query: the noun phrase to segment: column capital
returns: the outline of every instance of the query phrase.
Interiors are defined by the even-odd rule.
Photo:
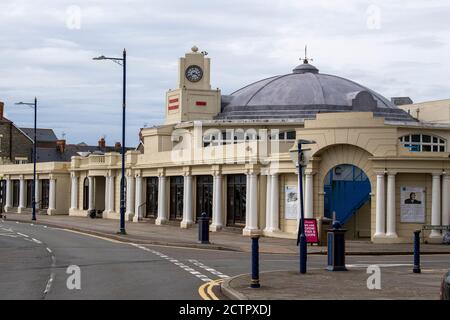
[[[382,170],[381,172],[380,170],[378,171],[373,172],[378,176],[385,176],[387,172],[386,170]]]
[[[434,177],[439,177],[444,174],[443,173],[443,172],[433,172],[430,174]]]
[[[165,175],[165,169],[163,168],[159,168],[157,172],[157,176],[160,177],[164,177]]]

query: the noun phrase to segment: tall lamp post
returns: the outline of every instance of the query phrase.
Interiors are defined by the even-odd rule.
[[[125,201],[125,142],[126,104],[126,56],[127,54],[124,48],[122,58],[109,57],[101,56],[92,59],[95,60],[110,60],[118,64],[123,67],[123,92],[122,115],[122,167],[120,189],[120,229],[119,234],[126,234],[125,225],[125,210],[126,208]]]
[[[298,233],[297,241],[297,245],[299,245],[300,253],[300,273],[304,275],[307,271],[307,241],[305,233],[304,216],[304,207],[303,184],[303,172],[309,160],[305,152],[312,150],[310,149],[302,149],[302,145],[306,145],[315,144],[315,141],[303,140],[299,140],[295,143],[297,144],[297,149],[290,150],[290,155],[291,159],[298,169],[298,191],[300,202],[299,204],[300,208],[300,223]]]
[[[37,99],[36,96],[33,103],[29,103],[21,102],[15,104],[18,105],[22,105],[29,106],[33,108],[34,108],[34,127],[33,148],[33,174],[32,195],[32,220],[35,221],[36,219],[36,200],[35,196],[36,182],[36,174],[37,152]]]

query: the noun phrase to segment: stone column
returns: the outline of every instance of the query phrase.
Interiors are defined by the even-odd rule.
[[[135,201],[135,181],[134,177],[130,176],[127,176],[126,179],[127,179],[126,198],[126,211],[125,216],[127,221],[128,221],[132,220],[135,214],[135,207],[134,209]]]
[[[77,177],[74,175],[72,175],[71,180],[71,205],[70,210],[77,210],[78,206],[78,177]],[[37,197],[36,195],[36,199],[38,199]]]
[[[159,176],[158,195],[158,216],[155,222],[156,225],[161,225],[167,222],[168,218],[166,194],[166,182],[167,178],[165,176],[161,175]]]
[[[272,196],[271,191],[272,193],[271,186],[271,175],[267,175],[266,178],[266,205],[266,225],[264,231],[267,232],[271,232],[272,228],[272,215],[271,200]]]
[[[109,194],[108,201],[109,202],[108,207],[109,213],[114,212],[115,212],[115,177],[113,176],[109,176],[109,183],[108,185],[109,189],[108,196]]]
[[[142,181],[142,177],[138,174],[135,179],[136,180],[135,197],[135,214],[133,218],[133,222],[138,222],[143,219],[142,218],[143,201],[142,198],[143,192],[142,187],[143,189]]]
[[[431,221],[432,226],[441,226],[441,174],[432,174],[432,198]],[[438,238],[442,237],[440,230],[432,230],[429,238]]]
[[[386,236],[392,238],[397,238],[396,227],[396,197],[395,174],[388,174],[387,181],[387,206],[386,210],[387,214],[387,232]]]
[[[21,177],[20,180],[19,200],[18,214],[19,213],[23,212],[26,207],[26,195],[27,197],[26,190],[26,179],[25,181],[23,177]]]
[[[450,175],[444,174],[442,180],[443,178],[442,185],[442,225],[445,226],[449,226],[450,224]]]
[[[183,199],[184,202],[183,207],[183,219],[180,225],[181,228],[188,228],[194,224],[193,217],[193,182],[192,175],[191,175],[187,173],[184,177],[184,185],[183,192],[184,190]]]
[[[244,235],[250,235],[258,233],[258,188],[257,184],[258,180],[258,175],[254,173],[250,173],[248,176],[250,189],[249,192],[249,200],[246,201],[249,205],[249,212],[248,210],[249,215],[247,218],[248,223],[243,231]]]
[[[51,176],[49,183],[49,205],[48,209],[47,214],[50,215],[54,214],[56,210],[56,179],[52,177]]]
[[[35,195],[36,209],[36,213],[38,213],[40,208],[41,208],[41,197],[40,180],[39,181],[38,177],[36,177],[35,186]]]
[[[305,219],[310,219],[314,217],[313,208],[313,177],[314,177],[312,173],[306,173],[305,176],[305,204],[304,202],[305,208]]]
[[[267,196],[268,200],[270,204],[270,213],[269,218],[270,216],[269,228],[265,227],[267,232],[275,232],[279,231],[279,179],[279,175],[275,173],[267,177],[270,179],[270,192]]]
[[[210,228],[212,232],[213,231],[218,231],[222,229],[224,224],[223,220],[222,207],[223,198],[222,175],[218,173],[214,175],[213,186],[213,222]]]
[[[385,173],[378,173],[377,176],[376,202],[376,231],[374,237],[375,238],[385,237],[385,218],[386,220],[385,213]]]
[[[6,203],[4,208],[5,210],[5,212],[10,212],[12,208],[13,202],[13,194],[12,185],[12,181],[9,177],[6,181]]]
[[[249,224],[250,209],[251,205],[250,200],[250,185],[249,174],[247,174],[246,177],[246,206],[245,210],[246,214],[245,218],[246,222],[246,226],[250,225]]]
[[[89,198],[88,211],[95,209],[95,177],[90,176],[88,177],[89,187]]]
[[[105,217],[104,215],[110,212],[109,205],[109,190],[110,192],[109,185],[110,181],[109,176],[105,176],[105,193],[104,198],[105,208],[103,212],[103,216],[101,217]]]

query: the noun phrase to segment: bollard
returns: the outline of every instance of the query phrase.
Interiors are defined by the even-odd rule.
[[[210,244],[209,239],[209,218],[206,213],[202,213],[200,218],[198,220],[199,228],[198,226],[199,234],[199,243],[204,244]]]
[[[257,236],[252,236],[252,276],[250,288],[260,288],[259,275],[259,236],[255,235]]]
[[[421,273],[420,262],[420,235],[421,231],[420,230],[416,230],[415,232],[414,230],[414,262],[413,273]]]
[[[345,234],[347,230],[342,228],[341,224],[337,221],[334,221],[332,225],[332,229],[329,229],[328,234],[328,265],[326,269],[329,271],[347,271],[345,260]]]

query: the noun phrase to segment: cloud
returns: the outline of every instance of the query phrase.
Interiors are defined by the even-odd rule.
[[[177,84],[177,60],[195,44],[209,53],[212,60],[212,86],[221,88],[224,94],[230,93],[249,83],[274,75],[288,73],[298,64],[306,43],[316,66],[323,72],[350,78],[387,96],[407,95],[418,101],[447,98],[450,87],[448,82],[450,47],[450,4],[435,0],[424,1],[340,0],[335,1],[273,0],[186,1],[138,0],[5,0],[0,3],[0,100],[5,100],[8,116],[20,125],[32,126],[32,117],[28,111],[15,108],[13,102],[40,97],[39,122],[42,127],[54,127],[59,135],[64,131],[71,143],[85,141],[95,144],[101,135],[106,135],[110,143],[120,140],[121,120],[121,68],[109,62],[95,62],[90,58],[103,54],[117,57],[126,46],[129,55],[127,133],[130,144],[137,144],[139,127],[163,123],[165,92]],[[379,19],[372,29],[368,23],[368,19]],[[79,8],[80,17],[75,17],[73,7]]]

